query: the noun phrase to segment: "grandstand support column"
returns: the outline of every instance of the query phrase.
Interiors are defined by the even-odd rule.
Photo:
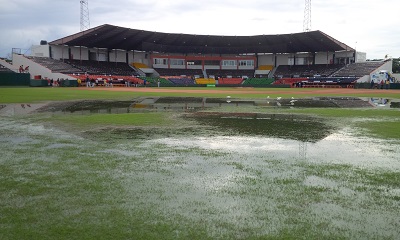
[[[62,62],[64,62],[64,48],[63,37],[62,40],[61,48],[62,56]]]
[[[116,48],[115,50],[114,59],[116,67],[117,65],[117,56],[118,52]]]
[[[259,67],[259,53],[256,53],[255,56],[256,56],[256,60],[255,69],[258,69]]]
[[[312,65],[316,65],[316,52],[314,52],[312,53],[313,61]]]

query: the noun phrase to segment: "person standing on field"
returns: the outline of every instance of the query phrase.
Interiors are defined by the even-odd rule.
[[[91,82],[88,76],[87,76],[85,81],[86,83],[86,87],[91,87]]]

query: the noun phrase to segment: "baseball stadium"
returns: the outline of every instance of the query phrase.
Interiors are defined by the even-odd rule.
[[[43,40],[32,48],[29,56],[14,48],[11,60],[0,60],[0,211],[0,239],[398,239],[400,235],[399,202],[400,196],[400,84],[392,70],[393,60],[367,61],[365,53],[360,52],[321,31],[311,31],[274,35],[236,36],[182,34],[147,31],[105,24],[51,41]]]

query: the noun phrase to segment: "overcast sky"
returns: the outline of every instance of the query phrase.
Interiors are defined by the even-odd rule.
[[[303,21],[305,4],[304,0],[208,0],[89,0],[89,7],[90,27],[94,27],[104,24],[108,24],[136,29],[161,32],[214,35],[239,35],[243,36],[294,33],[303,32]],[[379,1],[365,0],[312,0],[311,30],[319,30],[359,51],[367,53],[367,59],[383,58],[386,54],[396,58],[400,57],[400,0],[383,0]],[[12,48],[20,48],[23,53],[27,53],[32,45],[38,45],[41,40],[52,41],[80,31],[80,0],[0,0],[0,57],[5,57],[11,52]]]

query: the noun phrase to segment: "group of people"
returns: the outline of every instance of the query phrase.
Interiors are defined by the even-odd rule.
[[[371,80],[370,87],[371,89],[375,88],[380,89],[389,89],[390,87],[390,80],[388,79],[384,80],[382,79],[381,81],[377,81],[377,82],[376,84],[374,80]]]
[[[82,79],[78,79],[78,86],[81,86],[81,83],[85,83],[86,87],[91,88],[96,87],[94,86],[114,87],[114,83],[118,85],[116,86],[121,86],[122,84],[126,87],[139,87],[139,82],[131,80],[122,80],[113,83],[113,79],[111,78],[102,78],[104,79],[98,78],[100,79],[90,78],[88,74],[85,79],[81,80]],[[144,80],[142,84],[145,88],[147,84],[148,84],[146,80]],[[156,86],[160,87],[160,81],[158,81]]]
[[[48,86],[57,87],[62,86],[64,79],[59,79],[59,78],[55,80],[51,79],[47,79],[48,85]]]
[[[100,84],[98,79],[91,79],[87,76],[85,80],[86,86],[87,87],[92,87],[92,88],[96,86],[100,86],[98,85]],[[103,85],[106,87],[111,87],[112,89],[113,85],[113,82],[111,78],[109,79],[103,79]],[[78,82],[78,87],[80,84],[80,82]]]
[[[19,73],[29,73],[29,66],[26,66],[25,69],[23,65],[20,65],[19,69]]]

